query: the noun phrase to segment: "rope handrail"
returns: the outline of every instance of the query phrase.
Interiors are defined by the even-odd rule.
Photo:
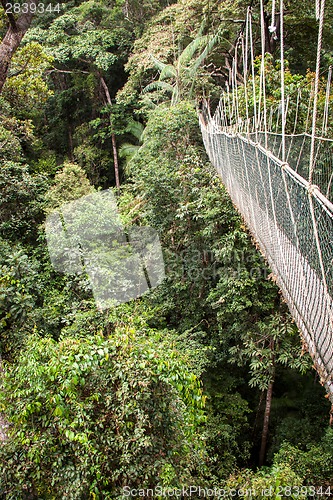
[[[283,38],[283,0],[280,0],[281,101],[279,106],[267,108],[265,82],[265,34],[263,30],[263,0],[260,1],[262,56],[259,78],[259,94],[256,90],[251,8],[246,11],[245,42],[242,34],[235,52],[236,59],[239,44],[242,48],[245,102],[245,116],[240,116],[235,68],[238,60],[232,67],[230,83],[231,87],[222,97],[213,117],[206,102],[200,117],[200,126],[207,153],[272,270],[312,357],[322,383],[326,388],[333,404],[333,168],[333,139],[322,136],[327,135],[332,72],[329,67],[321,129],[317,134],[318,96],[320,77],[320,58],[324,17],[325,0],[316,0],[316,12],[319,22],[318,45],[315,80],[312,82],[303,133],[298,133],[298,123],[304,91],[298,86],[296,108],[292,107],[291,95],[286,95]],[[249,111],[249,99],[246,73],[248,69],[252,80],[253,117]],[[275,0],[272,4],[272,30],[275,22]],[[307,131],[311,120],[313,128]],[[287,126],[294,133],[287,133]],[[248,52],[250,56],[250,65],[247,60]]]
[[[269,151],[261,144],[249,136],[224,130],[217,126],[214,117],[199,120],[205,146],[211,161],[216,168],[233,201],[241,213],[254,238],[258,243],[272,270],[312,356],[321,380],[333,400],[333,271],[331,267],[333,256],[333,205],[314,185]],[[319,240],[322,251],[322,261],[318,260],[317,243]]]

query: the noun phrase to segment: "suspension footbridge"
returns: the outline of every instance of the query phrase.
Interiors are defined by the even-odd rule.
[[[281,29],[281,100],[277,108],[267,106],[265,91],[265,55],[262,49],[259,89],[256,94],[254,83],[254,59],[252,41],[251,10],[248,10],[245,34],[241,37],[239,45],[243,50],[241,60],[245,78],[241,84],[237,80],[237,50],[228,86],[213,115],[207,101],[200,116],[200,124],[205,147],[211,161],[271,268],[297,325],[323,384],[333,403],[333,141],[327,137],[332,69],[328,74],[326,95],[320,128],[318,124],[318,88],[320,80],[320,57],[324,10],[324,0],[317,0],[316,5],[319,24],[317,66],[308,108],[310,115],[310,129],[296,134],[298,111],[301,105],[300,91],[296,98],[297,103],[293,108],[294,127],[291,134],[286,133],[289,96],[285,97],[283,49],[283,2],[280,3]],[[239,110],[239,94],[241,88],[246,107],[242,115]],[[252,108],[248,105],[251,82]]]

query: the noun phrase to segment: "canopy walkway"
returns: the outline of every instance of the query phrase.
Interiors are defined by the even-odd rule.
[[[312,126],[310,132],[285,134],[288,113],[283,84],[284,79],[283,56],[283,32],[281,27],[282,80],[281,103],[275,110],[266,108],[264,84],[265,80],[263,53],[260,92],[257,98],[257,109],[250,120],[248,106],[243,117],[238,111],[237,90],[239,86],[233,68],[230,83],[213,116],[206,101],[200,116],[200,124],[204,143],[211,162],[215,167],[231,197],[269,264],[314,362],[315,367],[333,403],[333,150],[333,141],[317,135],[318,127],[316,120],[316,97],[318,93],[320,54],[320,26],[319,35],[316,80],[311,104]],[[331,77],[331,69],[328,80],[326,100],[321,133],[327,133],[329,96]],[[250,52],[251,21],[248,13],[246,43]],[[246,97],[247,66],[243,56],[244,81],[242,87]],[[322,29],[324,3],[316,2],[320,9]],[[293,112],[297,119],[297,110],[294,105]]]

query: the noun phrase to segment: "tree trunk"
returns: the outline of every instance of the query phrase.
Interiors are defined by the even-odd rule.
[[[264,416],[264,420],[262,433],[261,446],[259,458],[259,466],[263,465],[265,459],[267,443],[269,423],[271,410],[272,394],[273,390],[274,380],[272,379],[268,387],[266,397],[266,402]]]
[[[264,24],[265,34],[265,53],[271,53],[273,56],[275,52],[278,45],[278,41],[280,37],[280,27],[281,21],[280,14],[276,13],[275,24],[276,31],[272,33],[270,32],[269,27],[271,23],[271,17],[268,13],[264,13],[264,20],[265,26]]]
[[[73,153],[74,149],[73,144],[73,139],[72,126],[69,122],[68,125],[68,132],[69,150],[69,157],[70,161],[74,162],[74,157]]]
[[[125,0],[123,7],[123,9],[122,9],[124,14],[127,19],[129,18],[129,4],[128,0]]]
[[[30,26],[34,15],[31,8],[31,5],[36,5],[37,0],[27,0],[28,8],[28,12],[25,14],[21,14],[16,21],[12,14],[8,14],[10,25],[0,45],[0,94],[6,80],[10,63],[13,56],[26,32]],[[1,2],[5,9],[6,2],[2,1]]]
[[[113,131],[112,120],[110,116],[111,128],[111,133],[112,147],[114,163],[114,164],[116,187],[119,193],[120,188],[119,171],[119,169],[118,156],[116,142],[116,137]],[[107,102],[112,107],[112,103],[108,87],[103,77],[101,76],[100,75],[100,80],[105,93],[106,98]]]
[[[0,412],[0,444],[7,439],[7,434],[6,430],[8,427],[8,425],[4,418],[4,417]],[[3,366],[3,364],[1,354],[0,355],[0,376],[2,376],[4,371]]]
[[[115,134],[113,133],[111,134],[112,146],[114,162],[115,178],[117,190],[119,191],[120,188],[119,173],[118,156],[117,151]]]

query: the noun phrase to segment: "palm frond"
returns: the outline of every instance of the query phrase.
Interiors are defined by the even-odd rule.
[[[160,75],[159,79],[162,80],[169,78],[176,78],[177,74],[176,68],[173,65],[169,64],[167,65],[165,65],[165,66],[161,72]]]
[[[120,158],[124,158],[128,160],[132,158],[136,154],[140,147],[141,146],[131,144],[129,143],[125,143],[121,145],[118,152]]]
[[[196,59],[191,67],[193,70],[193,72],[196,72],[199,67],[200,67],[219,39],[219,33],[218,33],[212,37],[209,37],[209,39],[203,51],[202,52]]]
[[[174,86],[166,82],[158,80],[158,81],[148,84],[143,90],[144,93],[149,92],[155,90],[165,90],[169,92],[173,92],[174,88]]]
[[[189,64],[195,53],[205,47],[209,41],[209,37],[207,35],[203,35],[196,38],[186,47],[180,55],[178,59],[178,64],[183,67]]]
[[[161,72],[162,72],[165,67],[168,65],[159,60],[154,56],[151,54],[150,53],[150,57],[153,61],[156,68]]]
[[[128,123],[126,130],[131,134],[139,141],[140,141],[144,130],[144,125],[140,122],[133,119],[131,119]]]

